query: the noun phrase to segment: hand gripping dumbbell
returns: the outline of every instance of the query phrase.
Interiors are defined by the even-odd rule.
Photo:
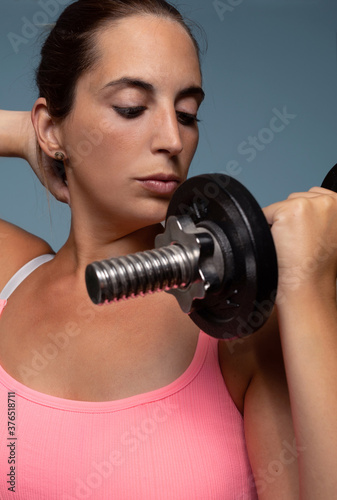
[[[272,312],[277,290],[278,272],[276,252],[270,228],[259,205],[249,191],[235,179],[223,174],[205,174],[188,179],[175,191],[168,208],[165,231],[156,237],[155,249],[92,263],[86,269],[85,279],[89,296],[95,304],[110,303],[163,290],[173,294],[184,312],[206,333],[220,339],[227,339],[249,335],[262,327]],[[337,164],[323,180],[322,187],[337,191]]]

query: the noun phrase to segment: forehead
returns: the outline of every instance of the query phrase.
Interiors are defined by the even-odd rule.
[[[95,47],[97,54],[97,62],[88,75],[92,85],[122,74],[141,76],[155,85],[165,82],[175,84],[179,86],[201,85],[201,76],[199,60],[193,41],[182,25],[172,20],[149,15],[129,17],[115,23],[108,25],[97,35]]]

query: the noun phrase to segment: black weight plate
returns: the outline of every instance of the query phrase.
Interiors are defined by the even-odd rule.
[[[322,184],[321,187],[328,189],[332,191],[337,192],[337,163],[328,173],[324,179]]]
[[[247,189],[235,179],[223,174],[205,174],[190,178],[181,185],[174,194],[169,206],[167,216],[189,215],[196,225],[209,229],[218,240],[225,255],[226,272],[221,286],[214,290],[210,289],[203,300],[194,300],[191,318],[203,331],[216,338],[227,339],[246,336],[261,328],[271,313],[276,295],[278,275],[276,253],[270,229],[261,209],[255,199]]]

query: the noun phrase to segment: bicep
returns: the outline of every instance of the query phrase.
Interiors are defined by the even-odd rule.
[[[267,332],[258,339],[261,345],[256,348],[256,368],[246,392],[244,406],[244,420],[247,448],[256,484],[259,500],[294,500],[299,498],[298,469],[297,457],[300,452],[296,445],[292,420],[286,377],[283,363],[281,347],[277,332]]]

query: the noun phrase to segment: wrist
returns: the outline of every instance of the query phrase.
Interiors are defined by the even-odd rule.
[[[331,275],[325,278],[322,278],[303,281],[299,280],[292,283],[282,284],[279,285],[277,293],[276,302],[278,309],[287,311],[291,308],[300,308],[304,307],[309,309],[316,304],[326,304],[336,306],[336,277]]]
[[[9,157],[16,157],[25,158],[25,147],[29,128],[30,118],[30,112],[21,112],[0,110],[0,156]]]

